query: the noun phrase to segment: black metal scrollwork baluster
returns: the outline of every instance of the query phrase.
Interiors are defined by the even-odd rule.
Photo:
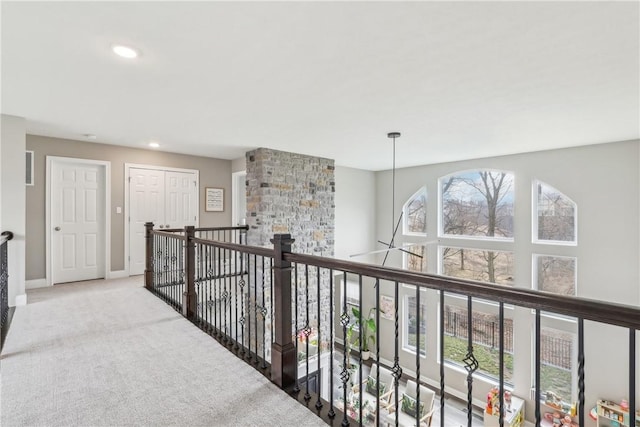
[[[480,367],[474,354],[473,341],[473,325],[472,302],[472,298],[467,296],[467,352],[463,360],[465,369],[467,372],[467,423],[468,427],[472,427],[472,409],[473,374]]]
[[[305,386],[306,388],[304,397],[305,401],[309,401],[311,397],[309,391],[309,338],[311,331],[309,323],[309,271],[308,264],[305,264],[305,308],[306,310],[305,325],[303,329],[303,333],[305,337],[306,353],[306,367]]]
[[[344,343],[343,358],[342,370],[340,375],[343,391],[343,418],[341,424],[342,427],[348,427],[350,424],[347,417],[347,406],[348,398],[347,385],[350,378],[350,374],[348,368],[350,365],[350,361],[347,357],[347,349],[350,344],[348,343],[347,330],[350,321],[350,317],[347,311],[347,301],[346,297],[347,293],[347,273],[343,271],[342,288],[342,313],[340,317],[340,321],[342,326]]]
[[[394,378],[394,385],[395,407],[396,408],[395,415],[395,425],[399,425],[399,380],[401,379],[403,371],[399,363],[399,309],[398,305],[399,293],[399,283],[394,281],[394,348],[394,363],[392,369],[392,374]]]

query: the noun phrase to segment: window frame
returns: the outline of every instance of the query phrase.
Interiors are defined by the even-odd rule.
[[[537,179],[533,179],[531,192],[532,198],[532,213],[531,218],[532,236],[532,244],[559,246],[577,247],[578,243],[578,204],[573,199],[569,197],[563,192],[541,180]],[[573,204],[574,212],[573,218],[574,224],[574,237],[573,241],[549,240],[539,239],[538,193],[538,187],[542,185],[545,186],[557,192]]]
[[[443,181],[453,176],[463,175],[478,172],[497,172],[511,175],[512,179],[512,187],[511,191],[513,195],[513,202],[512,206],[513,212],[512,217],[515,218],[516,208],[515,200],[516,194],[516,175],[513,171],[490,168],[475,168],[457,171],[441,176],[437,180],[438,193],[437,208],[437,219],[438,239],[443,238],[456,240],[486,242],[494,242],[513,243],[515,240],[515,235],[511,237],[482,236],[478,236],[451,234],[445,234],[444,229],[444,220],[443,185]]]
[[[402,234],[405,236],[413,236],[426,237],[428,228],[427,220],[427,216],[428,194],[426,186],[423,186],[411,195],[403,205],[402,210],[403,215],[402,226]],[[407,222],[408,218],[407,211],[408,206],[422,193],[424,194],[424,217],[425,223],[424,232],[418,232],[408,231],[408,226]]]
[[[499,304],[488,300],[473,298],[473,312],[477,312],[485,315],[498,315],[491,312],[493,311],[499,312]],[[456,293],[445,292],[445,306],[452,306],[466,310],[467,297]],[[480,379],[494,385],[499,384],[499,378],[485,372],[478,370],[473,373],[473,378]],[[438,350],[437,363],[444,363],[445,367],[466,373],[467,372],[463,365],[457,362],[448,359],[440,360],[440,353]],[[504,319],[509,320],[515,325],[515,306],[504,304]],[[514,388],[515,371],[513,371],[511,380],[505,378],[504,383],[509,390]],[[510,353],[515,362],[515,326],[513,326],[511,339],[514,346],[513,353]],[[438,300],[438,312],[444,309]],[[438,334],[438,348],[445,343],[440,343],[440,334]],[[440,316],[438,316],[438,328],[445,326],[440,324]],[[474,349],[478,346],[482,346],[482,344],[474,344]]]

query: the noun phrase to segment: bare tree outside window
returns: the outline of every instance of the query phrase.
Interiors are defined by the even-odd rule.
[[[403,209],[404,213],[403,215],[405,223],[404,224],[404,234],[426,234],[426,201],[427,193],[424,187],[415,194],[412,197],[405,205]]]
[[[421,272],[426,271],[426,251],[424,245],[419,245],[415,244],[413,245],[409,245],[404,247],[406,252],[404,252],[405,262],[405,268],[412,271]]]
[[[576,280],[575,275],[576,259],[569,257],[560,257],[536,255],[537,273],[537,289],[562,295],[576,296]]]
[[[442,192],[442,211],[443,231],[444,235],[458,235],[474,237],[482,237],[513,238],[513,174],[499,171],[474,171],[451,176],[441,180]]]
[[[554,188],[543,183],[538,183],[537,188],[537,214],[538,240],[542,240],[564,242],[576,242],[576,224],[575,220],[576,212],[576,204],[566,196]]]
[[[449,276],[498,284],[512,286],[514,283],[514,260],[512,252],[504,252],[470,249],[446,247],[442,249],[443,253],[443,274]]]

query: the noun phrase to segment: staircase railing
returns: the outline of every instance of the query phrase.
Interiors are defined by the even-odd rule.
[[[457,279],[329,258],[291,253],[292,238],[287,234],[275,234],[272,249],[245,245],[246,227],[229,227],[230,235],[198,237],[195,229],[160,231],[147,224],[147,264],[145,286],[184,314],[188,318],[285,390],[292,393],[311,410],[331,424],[398,424],[403,401],[400,385],[406,378],[422,380],[421,370],[425,363],[417,350],[414,362],[401,361],[399,354],[402,344],[399,300],[401,288],[407,285],[420,308],[421,291],[428,289],[438,291],[438,330],[439,378],[431,386],[441,397],[451,394],[445,367],[445,298],[453,294],[463,299],[467,311],[465,368],[467,387],[466,409],[467,425],[472,426],[474,381],[479,364],[473,340],[473,306],[479,299],[497,304],[497,347],[499,354],[495,410],[500,427],[506,424],[509,395],[505,378],[505,306],[530,309],[535,319],[534,346],[534,422],[539,426],[545,418],[542,407],[545,394],[541,387],[541,317],[543,312],[577,319],[577,404],[571,415],[581,427],[595,401],[585,402],[585,345],[603,345],[585,341],[585,329],[604,324],[625,330],[628,337],[627,343],[616,350],[628,352],[628,369],[628,382],[616,377],[620,387],[626,389],[630,413],[636,413],[636,335],[640,327],[640,308],[631,306]],[[346,298],[338,299],[338,294],[347,295],[347,276],[353,276],[358,285],[360,295],[373,295],[372,319],[379,325],[381,313],[392,319],[391,331],[375,328],[372,353],[380,368],[365,375],[369,362],[364,359],[364,326],[357,330],[355,343],[350,341],[353,321],[363,325],[369,319],[360,302],[358,311],[349,311]],[[391,401],[383,399],[381,373],[385,367],[392,374]],[[450,410],[442,397],[436,411],[443,427]],[[386,312],[382,313],[381,288],[393,294]],[[419,410],[412,414],[418,426],[424,420]],[[364,404],[367,391],[377,396],[368,404]],[[394,356],[387,361],[381,356],[383,348]],[[420,316],[432,315],[416,310],[416,323],[420,326]],[[419,402],[422,388],[417,385],[414,394]]]
[[[2,349],[8,328],[9,324],[9,310],[10,312],[8,301],[8,279],[9,275],[8,270],[8,241],[13,239],[13,232],[2,232],[0,236],[0,350]]]

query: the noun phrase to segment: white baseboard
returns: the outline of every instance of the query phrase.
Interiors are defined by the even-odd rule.
[[[22,295],[17,295],[15,299],[15,306],[25,306],[27,303],[27,295],[25,294],[20,294]]]
[[[26,280],[25,283],[25,288],[28,289],[33,289],[45,287],[49,286],[46,279],[43,278],[41,279]]]
[[[107,278],[109,279],[113,279],[124,278],[129,276],[128,272],[125,270],[121,270],[117,271],[110,271]]]

